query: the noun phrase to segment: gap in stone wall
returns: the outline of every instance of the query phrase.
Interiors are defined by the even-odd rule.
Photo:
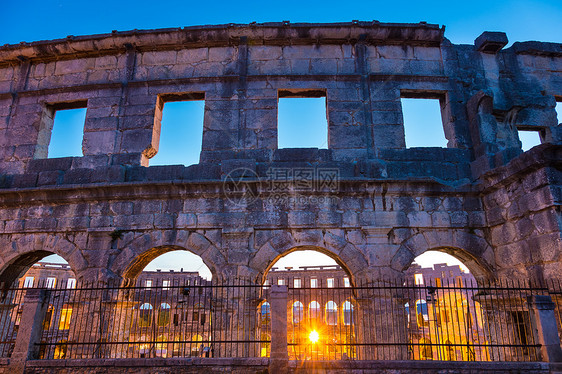
[[[279,98],[278,111],[278,148],[315,148],[324,149],[328,148],[328,130],[326,110],[326,97],[307,97]]]
[[[526,152],[535,146],[540,145],[541,143],[540,131],[528,130],[518,130],[518,135],[520,140],[522,144],[522,150]]]
[[[162,165],[174,165],[178,164],[186,166],[199,163],[202,142],[204,110],[205,104],[204,100],[191,100],[189,101],[178,101],[165,103],[162,113],[162,121],[160,133],[160,140],[157,154],[149,161],[149,166]]]
[[[53,127],[48,149],[48,158],[73,157],[79,157],[83,156],[82,145],[84,134],[84,126],[86,114],[86,108],[79,108],[75,109],[56,110],[55,113]]]
[[[407,148],[420,147],[447,147],[447,140],[444,134],[440,103],[438,99],[427,98],[401,98],[404,124],[405,138]]]

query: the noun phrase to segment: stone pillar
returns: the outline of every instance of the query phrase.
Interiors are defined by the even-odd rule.
[[[275,373],[285,373],[288,369],[288,355],[287,332],[287,285],[272,285],[269,294],[269,299],[271,314],[271,343],[270,366],[270,372]]]
[[[121,342],[130,341],[130,335],[134,313],[133,312],[133,307],[137,304],[134,300],[134,289],[123,289],[118,291],[117,298],[110,302],[108,302],[108,308],[112,309],[112,322],[114,325],[112,336],[107,337],[113,341]],[[125,358],[130,357],[129,347],[126,345],[117,344],[115,345],[111,345],[111,352],[109,352],[109,357],[114,358]]]
[[[373,343],[372,335],[373,331],[368,327],[372,327],[368,319],[373,316],[374,310],[373,300],[368,294],[367,290],[359,290],[361,296],[356,298],[357,306],[356,326],[357,332],[357,342],[360,344],[366,344]],[[376,354],[375,347],[370,345],[357,345],[357,358],[360,360],[376,360]]]
[[[41,341],[43,319],[44,320],[48,305],[46,301],[46,295],[47,291],[44,289],[29,289],[24,299],[24,307],[14,349],[10,361],[9,372],[15,374],[23,374],[26,360],[37,358],[39,351],[39,345],[35,345]]]
[[[541,361],[554,362],[562,362],[562,350],[560,346],[560,340],[558,333],[557,325],[554,311],[555,305],[552,301],[550,296],[546,295],[535,295],[527,297],[527,301],[530,310],[532,330],[535,336],[535,343],[541,344],[540,353]]]

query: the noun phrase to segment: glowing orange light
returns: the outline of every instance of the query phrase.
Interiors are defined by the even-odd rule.
[[[319,339],[319,335],[317,331],[314,330],[310,332],[309,339],[311,342],[312,343],[317,343]]]

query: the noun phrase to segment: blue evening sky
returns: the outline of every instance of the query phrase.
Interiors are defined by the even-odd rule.
[[[407,23],[427,22],[446,26],[445,36],[455,44],[470,44],[484,31],[505,31],[510,42],[533,40],[562,43],[562,1],[487,1],[477,0],[468,2],[450,1],[367,1],[363,2],[325,1],[301,1],[287,0],[283,2],[254,1],[250,2],[222,1],[149,1],[141,0],[130,2],[99,0],[94,2],[61,0],[31,0],[23,2],[4,1],[0,15],[0,45],[63,38],[69,35],[86,35],[138,29],[170,28],[210,24],[290,21],[295,22],[348,22],[353,20]],[[185,104],[169,103],[165,105],[159,154],[152,159],[150,164],[190,164],[198,162],[204,103],[199,101]],[[279,123],[279,147],[296,146],[310,146],[326,148],[324,99],[301,101],[293,99],[280,104]],[[406,140],[408,148],[422,145],[441,146],[445,144],[439,111],[435,103],[430,103],[428,108],[419,108],[423,103],[419,100],[403,100]],[[49,157],[76,156],[81,155],[81,141],[85,110],[57,111],[52,142],[49,148]],[[523,139],[525,150],[537,142],[536,134],[530,133],[530,143]],[[169,268],[169,261],[153,267]],[[319,257],[311,257],[310,262],[318,265]],[[562,122],[562,103],[557,110]],[[284,134],[297,132],[293,138]],[[201,266],[193,262],[193,270]],[[184,258],[177,252],[175,259]],[[166,150],[174,149],[166,156]],[[186,264],[193,261],[185,258]],[[310,134],[321,134],[316,138]],[[285,266],[292,264],[279,263]]]

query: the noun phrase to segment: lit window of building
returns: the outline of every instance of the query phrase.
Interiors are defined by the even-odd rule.
[[[438,287],[442,287],[442,283],[440,278],[435,278],[435,286]]]
[[[152,286],[152,280],[146,280],[145,283],[145,288],[151,288]]]
[[[74,278],[69,278],[67,281],[67,289],[72,289],[76,288],[76,279]]]
[[[168,290],[170,285],[170,281],[168,280],[163,280],[162,284],[163,290]]]
[[[325,323],[328,325],[337,325],[338,321],[338,311],[337,304],[333,301],[329,301],[326,303],[325,310]]]
[[[283,285],[285,284],[284,279],[278,279],[277,282],[278,285]]]
[[[301,288],[301,279],[297,278],[295,278],[293,283],[294,288]]]
[[[61,312],[59,322],[59,330],[67,330],[70,328],[70,324],[72,313],[72,308],[66,306],[61,309]]]
[[[424,284],[423,275],[418,273],[416,273],[415,275],[414,273],[414,278],[416,286],[417,285],[422,285]]]
[[[26,277],[24,281],[23,287],[26,288],[28,288],[33,287],[34,281],[34,277]]]
[[[334,278],[327,278],[327,287],[330,288],[334,288]]]
[[[344,287],[350,287],[350,281],[348,277],[344,277]]]
[[[318,286],[318,279],[314,278],[311,278],[310,281],[310,287],[313,288],[317,288]]]
[[[56,278],[54,277],[48,277],[46,280],[46,288],[54,288],[56,284]]]

